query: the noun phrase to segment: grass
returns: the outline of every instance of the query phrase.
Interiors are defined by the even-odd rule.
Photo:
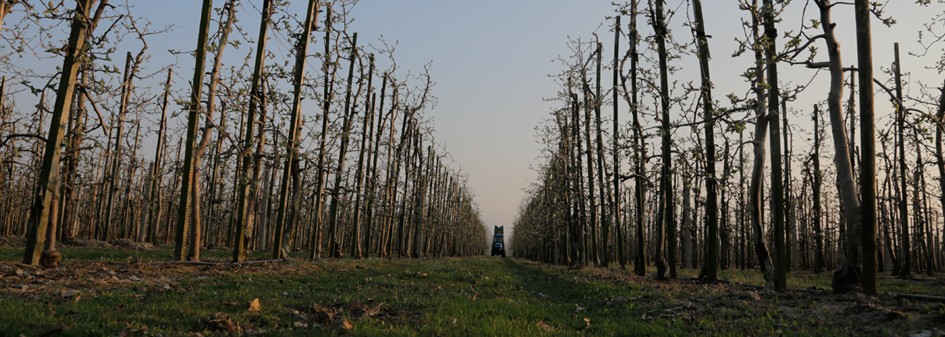
[[[792,279],[791,287],[801,289],[779,294],[740,284],[702,285],[686,281],[661,282],[632,276],[618,270],[591,268],[576,271],[514,259],[479,257],[418,260],[388,260],[384,259],[303,261],[239,266],[196,266],[154,263],[171,256],[167,247],[150,250],[129,250],[110,248],[64,248],[63,253],[68,259],[58,270],[40,270],[18,264],[21,248],[0,248],[0,335],[100,336],[122,334],[128,336],[236,335],[295,336],[531,336],[774,335],[888,335],[921,331],[945,323],[945,308],[939,304],[894,304],[895,298],[870,299],[854,296],[834,296],[807,286],[822,287],[829,275],[802,274]],[[747,272],[725,271],[721,277],[742,283],[760,284],[760,277]],[[903,280],[902,286],[942,294],[942,287]],[[227,252],[208,252],[209,259],[225,259]],[[250,302],[258,297],[261,310],[250,311]],[[696,271],[681,270],[681,276],[692,275]]]

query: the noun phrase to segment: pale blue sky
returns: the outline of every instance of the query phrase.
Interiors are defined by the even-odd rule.
[[[534,138],[534,129],[551,108],[541,98],[552,96],[557,90],[555,83],[547,78],[548,74],[559,72],[559,67],[551,61],[567,51],[564,43],[568,37],[585,35],[597,28],[612,9],[609,1],[453,1],[419,0],[393,1],[363,0],[354,8],[352,30],[358,32],[360,43],[376,43],[381,35],[389,42],[397,41],[397,60],[402,70],[417,72],[430,61],[438,105],[426,114],[435,122],[437,140],[442,142],[458,166],[468,173],[470,183],[488,225],[509,225],[513,220],[524,189],[536,174],[530,169],[540,152]],[[137,9],[147,13],[156,25],[171,24],[179,26],[173,37],[154,42],[155,61],[160,59],[160,49],[193,49],[199,2],[190,0],[134,3]],[[241,24],[254,35],[258,25],[258,17],[243,17]],[[293,1],[289,9],[301,14],[304,1]],[[191,67],[191,59],[181,57],[180,67]],[[249,1],[258,7],[262,1]],[[314,48],[321,50],[320,39]],[[217,7],[224,1],[215,1]],[[243,5],[251,11],[253,6]]]

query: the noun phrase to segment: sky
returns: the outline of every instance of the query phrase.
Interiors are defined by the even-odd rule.
[[[561,70],[552,60],[567,52],[564,43],[568,37],[583,35],[597,28],[605,15],[613,13],[609,1],[457,1],[415,0],[395,1],[361,0],[354,9],[352,30],[359,33],[359,42],[377,44],[381,35],[389,42],[397,42],[397,62],[403,70],[417,72],[432,61],[432,74],[437,105],[425,114],[432,119],[437,141],[442,143],[457,167],[465,170],[487,226],[509,226],[514,219],[525,189],[537,174],[532,168],[538,161],[540,148],[534,139],[535,128],[552,108],[542,100],[557,93],[557,85],[546,76]],[[195,31],[199,3],[192,0],[167,0],[133,3],[137,9],[148,13],[155,25],[173,24],[180,27],[172,34]],[[193,34],[187,33],[151,46],[155,50],[174,48],[184,49],[196,43]],[[258,18],[244,18],[242,24],[255,37]],[[303,1],[293,1],[290,9],[300,14],[304,9]],[[262,1],[250,1],[246,10],[255,11]],[[183,58],[180,63],[187,65],[193,62]],[[312,49],[322,48],[320,39]]]
[[[389,42],[397,42],[397,62],[403,70],[416,73],[431,61],[437,106],[424,114],[431,118],[436,131],[436,139],[450,154],[455,166],[465,170],[487,225],[511,225],[525,193],[524,189],[536,180],[542,146],[536,142],[536,129],[560,103],[545,101],[558,92],[558,86],[548,75],[560,73],[564,66],[553,60],[570,53],[566,43],[569,38],[593,39],[593,33],[599,33],[605,47],[604,56],[612,55],[612,35],[609,18],[615,13],[610,0],[487,0],[465,1],[424,0],[363,0],[354,8],[352,30],[358,32],[361,43],[377,44],[381,35]],[[943,11],[943,4],[921,7],[908,0],[887,0],[885,11],[899,22],[890,28],[873,19],[874,61],[879,79],[889,78],[880,71],[891,63],[893,42],[902,42],[903,62],[913,84],[941,85],[940,73],[926,69],[942,55],[940,47],[935,47],[927,57],[919,58],[908,54],[921,52],[916,33],[936,14]],[[734,0],[704,0],[706,27],[713,59],[711,63],[717,98],[724,103],[727,93],[745,94],[749,87],[739,75],[752,63],[751,56],[731,57],[736,48],[735,37],[744,38],[741,21],[745,16]],[[189,57],[172,55],[167,49],[191,50],[195,44],[200,2],[195,0],[129,0],[137,14],[147,17],[156,26],[173,25],[173,31],[151,41],[151,70],[177,62],[178,74],[188,74],[194,61]],[[798,151],[808,150],[809,108],[826,97],[826,72],[821,72],[811,85],[811,89],[790,105],[799,131],[794,137]],[[846,65],[853,65],[856,61],[852,6],[839,5],[833,10]],[[692,40],[691,32],[684,26],[691,10],[685,1],[667,0],[667,8],[676,11],[669,24],[676,40],[686,43]],[[261,0],[242,0],[240,23],[250,36],[255,37]],[[681,69],[671,79],[679,84],[698,80],[695,55],[682,55],[671,64]],[[781,32],[799,30],[806,1],[794,0],[778,27]],[[781,64],[783,82],[807,83],[816,72],[802,67]],[[883,96],[877,96],[878,123],[883,123],[891,108]],[[303,13],[304,1],[293,0],[287,10],[296,13]],[[810,3],[805,22],[815,18],[816,8]],[[641,17],[641,33],[646,37],[653,34]],[[918,85],[906,87],[907,94],[918,93]],[[275,43],[273,49],[285,51],[287,43]],[[302,109],[304,114],[316,114],[315,107]],[[610,76],[603,79],[604,88],[611,86]],[[320,38],[312,48],[319,51],[322,47]],[[244,49],[230,57],[240,57],[249,50]],[[222,6],[223,1],[217,0],[214,6]],[[186,83],[182,75],[177,84]]]

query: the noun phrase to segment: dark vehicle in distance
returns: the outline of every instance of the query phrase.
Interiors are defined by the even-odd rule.
[[[495,256],[499,255],[505,257],[506,255],[504,241],[504,226],[495,226],[494,233],[493,242],[491,246],[491,256]]]

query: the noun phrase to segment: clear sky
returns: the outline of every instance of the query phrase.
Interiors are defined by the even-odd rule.
[[[539,146],[534,140],[534,130],[551,107],[541,99],[556,93],[556,85],[546,77],[560,68],[551,61],[567,51],[564,44],[568,36],[586,35],[598,27],[612,10],[609,1],[552,1],[538,0],[520,1],[362,0],[354,9],[352,30],[358,32],[360,42],[377,44],[381,35],[389,42],[397,42],[397,61],[402,70],[418,72],[430,61],[438,105],[426,114],[434,120],[437,141],[442,142],[457,166],[466,171],[487,225],[509,225],[514,218],[525,188],[536,174],[531,168],[539,153]],[[187,50],[193,48],[200,2],[192,0],[163,0],[159,1],[131,1],[139,13],[146,13],[156,26],[172,24],[178,27],[169,37],[153,42],[154,63],[165,58],[169,64],[176,60],[161,50],[172,49]],[[241,16],[241,24],[254,36],[259,23],[256,16]],[[261,1],[243,0],[242,11],[255,13]],[[293,1],[288,10],[302,14],[305,1]],[[191,66],[192,59],[180,57],[182,71]],[[224,1],[216,0],[214,6],[221,6]],[[313,48],[320,50],[321,40]]]
[[[568,36],[588,40],[598,31],[605,46],[605,55],[612,55],[610,25],[606,18],[614,13],[610,0],[481,0],[471,1],[419,0],[363,0],[355,7],[353,30],[359,32],[361,43],[376,43],[382,34],[390,42],[398,41],[397,58],[402,69],[417,72],[431,60],[437,106],[426,114],[433,119],[438,140],[469,175],[471,185],[488,225],[510,225],[524,194],[523,189],[537,177],[532,167],[539,163],[540,145],[536,143],[535,129],[557,104],[542,99],[555,95],[558,87],[547,75],[560,72],[563,67],[552,60],[569,53],[566,43]],[[902,42],[905,69],[915,72],[913,79],[937,86],[942,81],[935,71],[921,69],[939,58],[941,48],[937,48],[922,61],[905,53],[918,51],[917,33],[933,14],[942,12],[942,3],[925,8],[906,0],[889,0],[886,11],[900,22],[891,29],[874,20],[874,59],[880,79],[888,78],[879,67],[889,68],[893,42]],[[704,0],[707,32],[711,35],[712,65],[717,98],[725,102],[724,94],[746,92],[748,86],[738,75],[752,63],[749,55],[738,58],[730,57],[735,48],[734,38],[743,37],[740,21],[744,16],[734,0]],[[195,0],[130,0],[136,13],[153,21],[155,25],[175,25],[174,31],[151,41],[151,70],[179,61],[178,74],[187,74],[193,65],[190,57],[170,55],[168,49],[191,50],[194,46],[200,2]],[[836,6],[835,14],[846,65],[855,63],[852,6]],[[675,37],[680,42],[692,41],[689,29],[683,27],[690,10],[685,1],[667,0],[667,7],[678,11],[670,23]],[[258,0],[242,0],[240,23],[253,38],[258,25]],[[792,108],[809,110],[812,103],[825,99],[827,82],[819,80]],[[683,69],[673,79],[681,82],[697,80],[694,55],[684,55],[673,64]],[[780,27],[780,31],[798,30],[805,1],[795,0]],[[781,65],[785,81],[807,82],[815,72],[797,66]],[[877,95],[877,113],[883,119],[890,110],[886,100]],[[303,12],[304,1],[293,0],[288,10],[297,13]],[[799,151],[806,151],[806,135],[795,135]],[[641,18],[641,34],[651,35],[645,19]],[[285,54],[287,43],[275,43],[273,48]],[[808,126],[809,114],[805,112],[797,125]],[[816,8],[810,3],[807,20],[815,18]],[[231,56],[238,60],[249,50],[245,47]],[[603,79],[604,87],[610,87],[610,76]],[[306,108],[305,114],[315,114],[315,108]],[[321,50],[319,39],[313,48]],[[222,6],[223,1],[217,0],[215,6]]]

